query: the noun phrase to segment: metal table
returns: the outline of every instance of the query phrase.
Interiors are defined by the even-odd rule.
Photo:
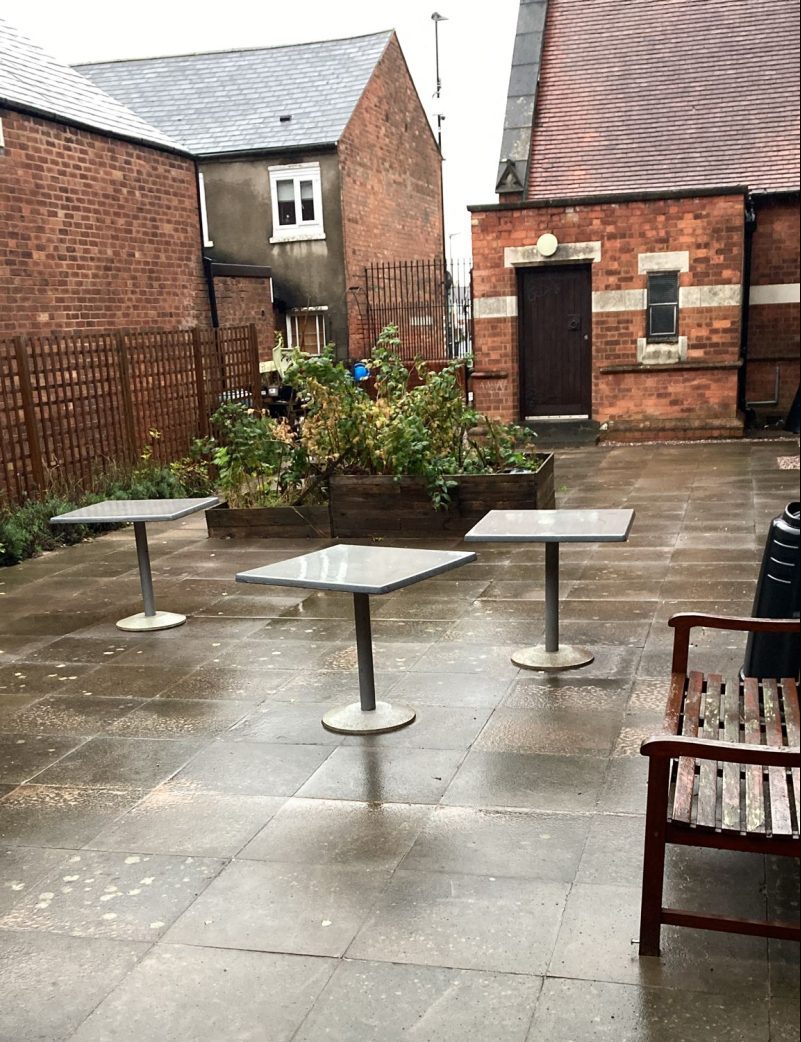
[[[119,629],[133,632],[165,630],[179,626],[186,622],[186,615],[156,610],[146,530],[146,523],[173,521],[189,515],[218,505],[220,501],[216,496],[204,498],[151,500],[110,500],[87,506],[68,513],[50,518],[51,523],[68,524],[106,524],[133,523],[134,529],[144,609],[142,613],[120,620],[116,624]]]
[[[592,662],[595,656],[586,649],[559,643],[559,544],[563,542],[626,542],[634,520],[634,511],[629,509],[557,509],[553,510],[492,510],[464,536],[466,542],[541,542],[545,544],[545,618],[546,624],[545,645],[521,649],[513,654],[511,662],[522,668],[545,671],[557,671],[578,668]]]
[[[476,553],[341,544],[264,567],[237,574],[237,582],[353,593],[360,695],[360,702],[333,709],[322,718],[323,727],[335,733],[360,735],[385,733],[397,730],[413,722],[416,714],[412,708],[376,700],[369,596],[395,591],[476,560]]]

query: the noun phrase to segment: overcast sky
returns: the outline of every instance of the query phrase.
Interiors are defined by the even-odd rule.
[[[172,0],[139,0],[134,4],[118,4],[108,0],[0,0],[2,15],[52,55],[67,64],[246,47],[268,46],[357,35],[395,28],[421,98],[433,121],[435,82],[434,10],[448,18],[439,26],[442,91],[440,109],[446,117],[443,127],[446,229],[454,256],[468,255],[470,228],[467,204],[495,202],[494,188],[519,0],[305,0],[301,3],[243,0],[176,2]]]

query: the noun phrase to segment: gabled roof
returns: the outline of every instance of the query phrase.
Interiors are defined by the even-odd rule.
[[[799,147],[798,0],[549,0],[534,117],[526,196],[532,200],[646,191],[747,185],[753,193],[799,189]]]
[[[393,35],[390,31],[354,38],[277,47],[196,54],[75,66],[78,71],[143,117],[179,140],[196,156],[265,151],[337,144],[374,70]]]
[[[151,125],[69,67],[57,62],[0,17],[0,104],[61,122],[173,151],[185,151],[182,147],[164,133]]]

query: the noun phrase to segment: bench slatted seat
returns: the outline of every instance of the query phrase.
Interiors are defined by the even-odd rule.
[[[663,907],[665,852],[667,843],[798,857],[801,783],[798,692],[795,678],[730,678],[688,670],[690,631],[695,627],[754,632],[799,633],[799,620],[771,620],[680,613],[669,621],[675,630],[671,681],[662,734],[644,741],[640,752],[649,758],[649,773],[640,940],[640,955],[658,955],[662,924],[799,940],[799,924],[739,919]]]

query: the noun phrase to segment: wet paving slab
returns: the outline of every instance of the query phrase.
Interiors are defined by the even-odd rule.
[[[113,622],[142,608],[130,529],[0,572],[0,1038],[4,1042],[217,1042],[222,1037],[261,1039],[268,1023],[271,1042],[596,1042],[678,1042],[702,1031],[716,1042],[798,1042],[799,962],[797,944],[665,928],[662,959],[639,959],[636,948],[647,772],[639,743],[660,728],[669,676],[673,613],[689,610],[749,614],[768,524],[797,493],[797,476],[775,462],[795,447],[743,443],[612,447],[559,451],[556,460],[558,506],[632,506],[637,515],[629,543],[562,546],[560,638],[593,651],[592,665],[553,676],[519,669],[509,662],[512,650],[541,642],[544,632],[544,555],[541,545],[479,545],[477,564],[372,601],[377,696],[415,707],[417,722],[394,735],[344,737],[323,730],[321,715],[358,698],[352,597],[325,592],[243,588],[234,573],[318,549],[322,541],[208,541],[202,516],[157,528],[152,542],[158,606],[188,614],[187,626],[158,635],[122,635]],[[798,861],[676,847],[668,855],[667,900],[754,917],[798,917]],[[742,641],[698,629],[691,652],[700,664],[740,668]],[[458,538],[419,544],[461,550]]]

